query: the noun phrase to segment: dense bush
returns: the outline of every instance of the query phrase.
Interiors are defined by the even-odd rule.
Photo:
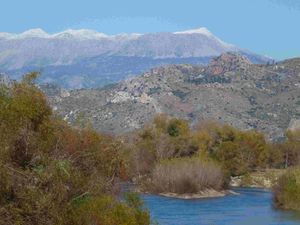
[[[215,163],[210,161],[206,161],[202,159],[198,158],[183,158],[177,159],[167,160],[157,163],[152,173],[152,178],[151,187],[154,192],[163,193],[169,192],[181,194],[186,193],[198,193],[201,191],[208,189],[220,190],[225,188],[226,184],[222,168]]]
[[[289,169],[285,174],[280,177],[274,189],[274,201],[277,207],[285,209],[289,209],[300,210],[300,169],[299,167],[297,168]]]
[[[258,169],[263,169],[277,165],[282,165],[281,154],[273,154],[275,150],[267,143],[263,134],[253,130],[245,131],[239,130],[231,126],[213,122],[202,122],[194,128],[190,127],[187,121],[168,117],[164,115],[159,115],[149,124],[143,129],[136,134],[131,147],[134,153],[132,158],[133,172],[131,173],[141,175],[150,174],[157,162],[161,160],[184,157],[191,157],[199,155],[205,155],[221,164],[224,170],[228,171],[233,176],[246,174]]]
[[[269,167],[271,155],[269,143],[268,145],[263,134],[253,130],[247,131],[242,131],[228,125],[224,125],[212,122],[205,122],[198,126],[195,132],[195,138],[199,147],[199,151],[205,151],[213,158],[217,160],[229,171],[231,175],[242,175],[257,169],[262,169]]]
[[[75,200],[77,201],[75,205],[70,212],[70,218],[68,218],[69,224],[76,225],[105,224],[114,225],[118,224],[123,225],[140,225],[149,224],[149,215],[143,210],[142,203],[139,198],[136,194],[128,194],[125,196],[126,204],[122,203],[114,198],[108,195],[100,197],[93,198],[80,200]]]
[[[101,224],[149,224],[149,215],[142,207],[129,201],[120,203],[113,195],[114,181],[119,177],[124,164],[120,153],[122,146],[119,142],[110,137],[99,134],[89,127],[82,128],[76,127],[72,128],[52,114],[51,109],[45,97],[39,89],[35,87],[34,81],[38,74],[33,73],[24,77],[23,81],[15,84],[10,88],[3,86],[0,91],[0,224],[13,225],[53,225],[78,224],[82,225]]]
[[[281,164],[283,164],[285,168],[292,166],[298,166],[300,163],[300,150],[299,152],[300,146],[300,129],[296,130],[292,130],[294,131],[288,130],[286,133],[286,140],[283,142],[276,145],[276,149],[279,149],[279,151],[281,154]]]
[[[192,156],[199,149],[193,141],[192,134],[189,128],[187,121],[168,117],[165,115],[159,115],[154,119],[153,123],[149,124],[139,131],[133,134],[130,141],[128,140],[126,141],[130,143],[130,149],[132,149],[131,167],[132,175],[143,175],[151,173],[157,161],[174,158]]]

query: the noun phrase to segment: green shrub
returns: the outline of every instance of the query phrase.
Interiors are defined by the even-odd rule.
[[[282,143],[281,143],[277,146],[282,154],[282,160],[285,168],[292,166],[298,166],[300,163],[300,154],[299,150],[300,146],[300,129],[295,129],[297,130],[288,130],[286,133],[286,140]]]
[[[289,209],[300,210],[300,168],[298,167],[299,168],[294,168],[290,169],[284,174],[280,177],[274,189],[274,200],[275,204],[277,207],[285,209]]]
[[[137,200],[126,203],[118,201],[113,192],[115,179],[120,179],[121,168],[125,169],[121,153],[123,148],[120,142],[110,137],[96,133],[92,128],[88,127],[81,128],[77,127],[71,127],[63,121],[57,118],[52,112],[43,93],[34,85],[34,79],[38,76],[35,72],[24,77],[24,81],[14,84],[11,88],[5,87],[0,90],[0,224],[11,225],[45,225],[94,224],[109,225],[122,224],[126,225],[149,224],[149,213],[136,204]]]
[[[130,140],[134,140],[130,148],[133,149],[131,161],[133,177],[137,175],[148,176],[152,173],[157,162],[164,160],[169,160],[174,158],[191,157],[202,155],[207,155],[209,158],[219,162],[223,169],[232,176],[237,176],[246,174],[258,170],[263,170],[275,166],[280,167],[282,164],[282,153],[278,148],[274,148],[265,140],[265,136],[261,133],[254,130],[249,130],[245,131],[237,129],[231,126],[215,122],[203,122],[192,129],[187,122],[187,121],[162,115],[158,115],[152,122],[139,131],[137,136]]]
[[[181,100],[185,100],[184,99],[187,95],[189,93],[186,93],[180,90],[174,90],[176,91],[172,91],[173,95],[181,99]]]
[[[65,218],[66,224],[79,225],[101,224],[110,225],[141,225],[150,224],[150,219],[149,215],[146,211],[142,209],[142,203],[137,195],[131,194],[128,200],[126,197],[126,202],[123,203],[116,200],[110,196],[105,196],[94,198],[89,198],[79,203],[73,205],[69,210],[68,218]]]
[[[171,137],[176,137],[180,135],[182,135],[188,132],[189,128],[188,127],[188,123],[186,121],[178,119],[173,118],[168,121],[167,132]]]
[[[242,131],[228,125],[224,125],[212,122],[204,123],[195,131],[195,141],[198,145],[201,151],[207,151],[211,157],[217,160],[234,176],[242,175],[255,170],[256,169],[265,169],[270,161],[270,149],[263,134],[253,130],[247,131]]]
[[[241,181],[241,186],[246,187],[251,186],[253,184],[253,180],[250,174],[246,173],[248,174],[244,174],[246,175],[242,176]]]

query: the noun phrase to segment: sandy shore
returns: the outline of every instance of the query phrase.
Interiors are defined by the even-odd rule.
[[[174,193],[159,193],[158,195],[164,196],[167,197],[182,199],[195,199],[210,198],[223,197],[230,194],[234,195],[238,195],[239,194],[231,190],[229,190],[217,191],[212,189],[208,189],[195,194],[191,193],[180,194]]]

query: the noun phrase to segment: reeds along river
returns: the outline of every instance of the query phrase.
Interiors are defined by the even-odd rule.
[[[300,225],[300,215],[295,212],[278,210],[273,207],[272,202],[272,192],[267,190],[248,188],[234,189],[241,195],[229,195],[225,197],[193,200],[185,200],[163,197],[155,195],[141,195],[150,212],[152,219],[159,223],[161,225]]]

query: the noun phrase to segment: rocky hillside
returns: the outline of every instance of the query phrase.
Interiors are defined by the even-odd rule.
[[[130,79],[115,85],[106,87],[101,89],[64,91],[60,90],[50,95],[53,106],[67,121],[74,122],[78,116],[88,118],[98,130],[110,133],[121,133],[137,129],[152,119],[155,114],[164,113],[174,116],[187,119],[195,123],[199,121],[209,119],[221,121],[245,129],[255,128],[264,132],[271,138],[280,138],[288,127],[296,123],[300,118],[300,59],[293,59],[270,65],[259,65],[253,64],[245,57],[238,54],[228,53],[216,58],[207,66],[177,65],[166,66],[153,69],[136,78]]]
[[[265,63],[271,59],[263,57],[222,41],[205,28],[198,29],[180,32],[174,32],[139,34],[130,34],[108,35],[90,30],[68,30],[54,34],[49,34],[40,29],[29,30],[20,34],[0,33],[0,72],[4,72],[11,75],[12,79],[19,79],[25,72],[29,72],[35,70],[44,72],[40,82],[56,83],[69,89],[98,87],[140,74],[151,69],[162,65],[178,63],[201,64],[206,64],[208,60],[225,52],[238,52],[249,57],[254,62]]]

